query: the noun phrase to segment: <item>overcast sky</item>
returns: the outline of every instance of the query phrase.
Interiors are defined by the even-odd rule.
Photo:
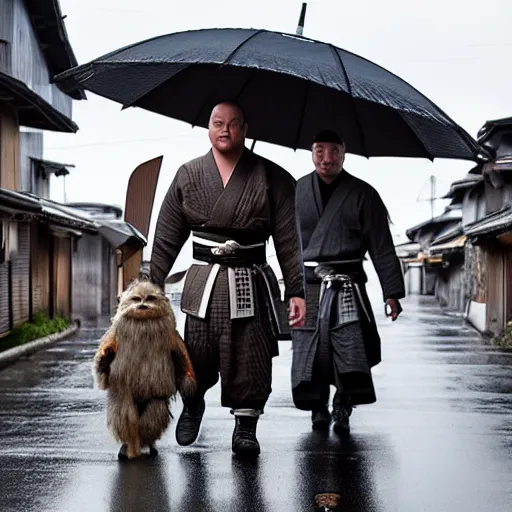
[[[334,0],[311,0],[308,4],[304,36],[325,41],[365,57],[395,73],[425,94],[473,136],[486,120],[510,116],[510,74],[507,67],[512,47],[509,24],[512,17],[512,2],[508,0],[431,0],[427,3],[398,0],[353,2]],[[87,92],[88,101],[74,102],[74,119],[80,129],[75,135],[45,133],[45,158],[76,165],[67,178],[67,200],[72,201],[92,201],[124,205],[127,182],[130,174],[140,163],[160,155],[164,156],[152,221],[149,247],[143,256],[149,257],[154,226],[162,199],[178,167],[186,161],[206,152],[210,148],[206,130],[138,109],[121,110],[121,105]],[[162,34],[192,29],[218,27],[262,28],[294,33],[302,2],[297,0],[215,1],[122,0],[60,0],[69,37],[78,61],[82,64],[119,47]],[[346,161],[347,170],[372,184],[381,194],[390,211],[395,235],[403,235],[405,229],[430,216],[428,177],[435,174],[438,195],[444,194],[452,181],[461,177],[471,168],[471,163],[465,161],[376,158],[368,159],[348,154]],[[290,150],[258,142],[256,151],[280,164],[297,178],[312,171],[311,152]],[[54,199],[63,199],[56,179]],[[182,268],[188,252],[183,253],[175,269]],[[436,214],[441,212],[447,201],[437,201]]]

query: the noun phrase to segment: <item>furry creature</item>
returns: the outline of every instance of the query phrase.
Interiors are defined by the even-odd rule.
[[[121,296],[117,311],[108,330],[101,341],[94,360],[94,372],[99,389],[108,390],[107,424],[115,439],[122,444],[118,459],[132,458],[140,455],[142,447],[147,446],[151,455],[156,455],[155,443],[167,428],[171,417],[169,402],[179,392],[183,398],[193,397],[197,386],[193,368],[184,343],[176,328],[176,321],[170,302],[161,289],[149,280],[139,277],[133,281]]]

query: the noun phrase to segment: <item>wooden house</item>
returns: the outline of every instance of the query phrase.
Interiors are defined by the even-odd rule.
[[[422,294],[423,286],[423,256],[421,252],[421,247],[419,243],[410,241],[395,245],[395,249],[402,266],[402,270],[404,277],[406,292],[407,295],[411,295]]]
[[[5,189],[0,189],[1,248],[0,255],[0,287],[2,291],[0,303],[0,335],[31,319],[34,313],[45,312],[51,317],[57,313],[69,318],[73,316],[72,305],[73,276],[72,255],[76,239],[83,232],[95,232],[97,228],[93,222],[70,215],[63,214],[57,209],[36,197]]]
[[[482,177],[481,183],[465,194],[463,205],[465,213],[463,226],[464,232],[470,242],[467,253],[468,264],[467,281],[471,291],[467,311],[468,318],[479,330],[498,334],[512,318],[512,192],[512,117],[488,122],[480,129],[478,141],[491,155],[491,159],[477,168]]]
[[[406,234],[410,241],[419,245],[419,251],[414,261],[408,261],[409,264],[404,267],[406,283],[408,279],[407,273],[411,271],[415,273],[421,272],[419,278],[421,289],[421,294],[428,295],[434,295],[439,266],[442,262],[439,256],[430,254],[430,247],[433,241],[440,237],[444,236],[460,224],[462,213],[460,208],[454,207],[447,207],[443,214],[426,221],[408,229]],[[410,255],[405,258],[410,260]],[[414,280],[417,282],[418,278]]]
[[[430,220],[407,231],[408,236],[422,245],[420,254],[424,267],[431,266],[431,281],[425,288],[435,294],[442,306],[464,313],[467,318],[478,330],[496,335],[512,320],[512,117],[488,122],[480,130],[478,140],[487,159],[475,167],[463,178],[454,182],[445,197],[453,200],[442,218],[450,211],[453,222],[445,222],[440,229],[439,218],[435,227]]]
[[[71,314],[70,288],[71,280],[71,254],[74,229],[87,227],[87,223],[77,222],[47,210],[35,199],[19,192],[44,193],[49,177],[48,173],[41,173],[42,166],[48,169],[43,158],[43,135],[45,130],[73,133],[79,129],[72,120],[72,100],[86,98],[82,90],[68,95],[52,83],[53,76],[77,64],[67,37],[62,14],[57,0],[0,0],[0,210],[2,238],[0,269],[0,287],[2,291],[0,305],[0,334],[28,320],[34,312],[45,310],[52,314],[58,311],[68,316]]]
[[[127,261],[135,254],[142,251],[147,242],[146,238],[133,226],[122,218],[123,211],[118,206],[94,203],[68,203],[59,207],[88,219],[96,224],[97,230],[93,232],[87,232],[77,239],[75,249],[73,253],[73,277],[75,285],[73,292],[73,316],[82,320],[95,320],[100,317],[111,316],[115,313],[119,296],[125,287],[124,276],[124,269]]]

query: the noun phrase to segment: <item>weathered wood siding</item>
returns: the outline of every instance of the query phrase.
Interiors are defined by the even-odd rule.
[[[11,279],[13,319],[13,328],[29,320],[30,314],[30,228],[28,223],[24,222],[20,222],[17,227],[18,229],[18,249],[17,254],[11,259]]]
[[[497,247],[487,247],[485,250],[486,254],[487,280],[487,329],[495,334],[499,334],[505,325],[504,304],[505,304],[504,261],[503,251]]]
[[[116,289],[115,283],[116,285],[115,273],[113,273],[113,267],[114,257],[112,249],[106,241],[102,239],[102,259],[101,263],[102,267],[101,306],[101,310],[100,312],[102,316],[110,315],[113,310],[112,297],[113,299],[112,289]]]
[[[33,173],[33,167],[31,158],[43,158],[43,132],[22,131],[20,135],[19,165],[20,167],[20,190],[26,192],[38,193],[35,186],[35,177]]]
[[[28,13],[22,0],[0,0],[0,38],[10,43],[10,73],[13,77],[26,83],[29,87],[66,116],[71,117],[72,111],[72,104],[71,99],[51,83],[51,76]]]
[[[99,236],[85,233],[77,240],[76,250],[73,253],[73,315],[78,318],[85,319],[97,318],[101,314],[102,284],[102,240]]]
[[[19,127],[16,113],[10,106],[0,101],[0,187],[12,190],[19,190]]]
[[[9,263],[0,263],[0,291],[1,289],[0,298],[0,335],[10,330],[9,296],[8,292],[9,288]]]
[[[441,306],[451,311],[464,312],[467,303],[466,302],[464,290],[464,264],[461,260],[451,264],[448,269],[440,269],[436,282],[435,295]]]
[[[98,235],[84,233],[77,241],[76,249],[73,253],[73,316],[84,320],[97,318],[101,316],[108,316],[112,314],[116,299],[116,270],[113,251],[106,241]]]
[[[62,315],[66,317],[70,317],[71,307],[71,285],[72,281],[71,248],[71,241],[69,237],[54,237],[54,266],[53,270],[55,287],[54,288],[54,305],[54,312]]]
[[[31,256],[32,278],[32,295],[33,313],[45,311],[49,314],[50,274],[50,239],[51,235],[47,225],[35,222],[31,226]]]

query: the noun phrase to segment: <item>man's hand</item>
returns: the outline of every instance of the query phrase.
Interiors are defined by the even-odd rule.
[[[301,298],[297,297],[292,297],[289,302],[289,325],[292,327],[300,327],[304,326],[306,309],[305,300]]]
[[[385,309],[387,317],[391,317],[392,321],[395,321],[398,317],[402,311],[402,307],[397,299],[387,299]]]

